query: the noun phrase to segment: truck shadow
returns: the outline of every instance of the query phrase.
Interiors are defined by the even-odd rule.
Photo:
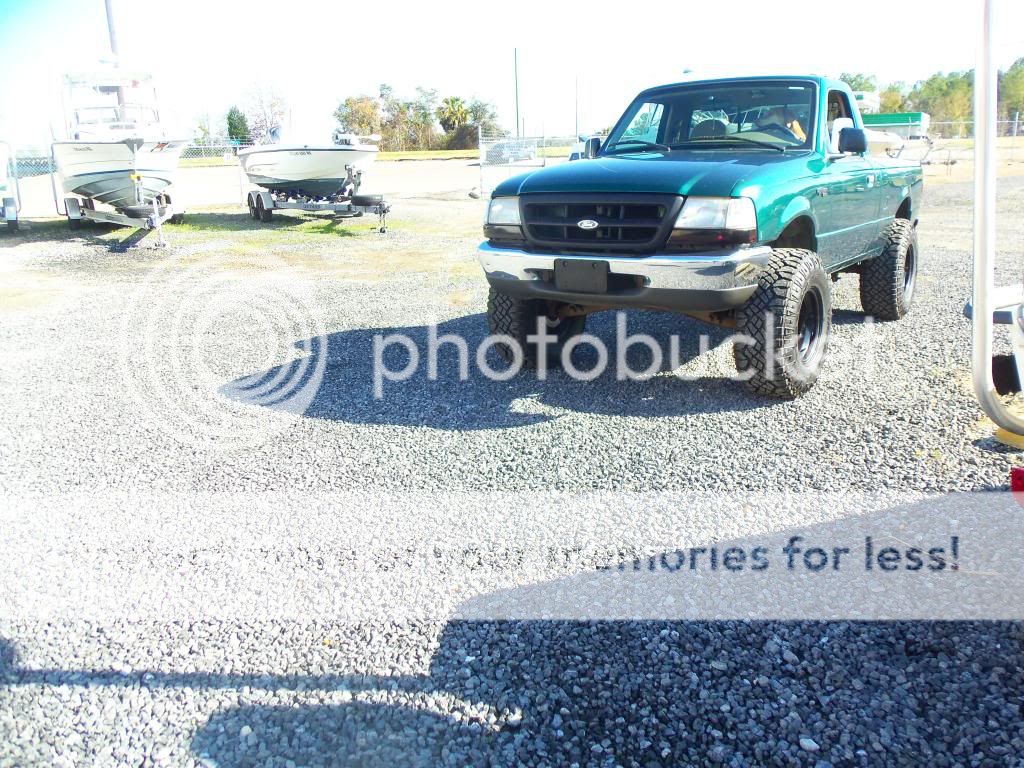
[[[617,380],[615,366],[616,352],[614,315],[608,313],[591,317],[586,330],[602,340],[609,350],[609,367],[593,381],[582,381],[558,369],[549,370],[543,381],[534,370],[524,370],[507,381],[497,381],[484,374],[476,362],[477,351],[488,333],[484,314],[468,315],[437,325],[437,338],[450,334],[466,341],[469,355],[467,377],[460,377],[459,352],[453,344],[438,345],[436,378],[428,375],[428,326],[364,329],[335,332],[326,337],[299,343],[315,360],[298,360],[227,383],[219,392],[230,399],[282,410],[289,408],[288,401],[260,402],[249,394],[262,391],[265,382],[289,380],[314,364],[324,364],[323,380],[304,413],[307,417],[352,423],[429,427],[442,430],[477,430],[509,428],[545,422],[559,417],[560,411],[643,418],[740,411],[777,406],[777,401],[754,397],[738,382],[725,378],[733,369],[730,349],[721,348],[729,333],[691,320],[660,313],[630,313],[629,332],[649,334],[664,352],[657,374],[642,380]],[[419,352],[419,364],[405,381],[381,380],[381,397],[374,397],[374,338],[395,335],[409,338]],[[687,366],[712,353],[722,356],[715,376],[703,371],[697,378],[689,379],[670,374],[670,337],[678,337],[679,365]],[[386,344],[380,358],[389,371],[401,372],[409,361],[409,353],[398,344]],[[643,371],[653,364],[651,352],[641,345],[631,345],[624,357],[631,371]],[[593,347],[585,346],[575,349],[572,360],[579,370],[591,370],[599,361]],[[493,370],[504,371],[506,367],[492,350],[485,359]],[[702,350],[700,338],[703,333],[706,347]]]

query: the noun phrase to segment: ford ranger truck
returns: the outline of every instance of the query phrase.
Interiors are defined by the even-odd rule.
[[[672,311],[737,330],[734,356],[739,375],[753,393],[790,398],[806,393],[816,382],[828,345],[831,326],[831,280],[844,272],[858,272],[864,312],[878,320],[896,321],[909,312],[919,263],[915,216],[921,205],[924,177],[919,163],[868,154],[866,136],[853,94],[844,82],[817,76],[770,76],[695,81],[652,88],[637,95],[604,141],[588,139],[584,161],[555,165],[506,180],[495,189],[488,206],[479,258],[489,283],[488,318],[491,333],[511,338],[495,345],[506,359],[537,367],[541,349],[546,363],[557,364],[563,345],[584,330],[587,314],[608,309],[639,308]],[[541,322],[556,342],[530,345]]]

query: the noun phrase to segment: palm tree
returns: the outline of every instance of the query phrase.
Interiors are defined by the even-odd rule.
[[[450,133],[457,129],[469,121],[470,114],[463,100],[455,96],[451,96],[443,100],[438,108],[436,113],[438,119],[446,133]]]

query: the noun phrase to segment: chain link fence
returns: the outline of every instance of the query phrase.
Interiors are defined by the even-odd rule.
[[[574,152],[578,152],[581,136],[527,136],[515,137],[504,134],[486,134],[481,131],[479,135],[480,187],[481,194],[489,192],[503,180],[536,168],[567,161]]]
[[[237,154],[239,150],[252,146],[252,143],[220,143],[192,142],[181,154],[180,167],[205,167],[231,165],[237,164]]]

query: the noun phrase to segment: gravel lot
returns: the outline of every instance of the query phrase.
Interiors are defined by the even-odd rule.
[[[255,611],[256,595],[240,589],[237,605],[202,608],[204,589],[226,591],[232,570],[265,569],[306,599],[324,587],[313,564],[334,558],[352,543],[416,542],[425,511],[413,501],[446,492],[477,494],[501,517],[502,492],[563,493],[555,527],[581,524],[572,494],[600,491],[700,492],[723,500],[694,523],[694,541],[776,532],[794,524],[765,507],[736,529],[735,494],[792,490],[925,493],[1002,489],[1022,454],[1000,447],[969,393],[969,326],[960,313],[970,290],[970,186],[931,185],[920,229],[924,261],[914,312],[903,322],[865,327],[853,275],[836,286],[836,351],[819,386],[798,402],[756,400],[726,378],[732,360],[722,332],[711,331],[711,350],[701,353],[695,338],[709,329],[681,317],[629,312],[629,330],[683,338],[684,380],[667,371],[647,381],[573,381],[561,373],[493,382],[478,374],[456,381],[448,354],[435,381],[422,370],[372,396],[373,336],[404,332],[425,348],[427,322],[478,344],[485,336],[485,287],[474,257],[483,205],[447,181],[431,190],[419,163],[412,190],[394,198],[393,230],[381,237],[366,223],[284,218],[258,229],[238,207],[196,210],[182,227],[168,227],[169,250],[117,247],[125,232],[95,228],[73,237],[61,223],[36,222],[28,234],[0,238],[0,477],[8,536],[0,584],[0,765],[642,765],[1024,765],[1024,631],[1014,622],[470,621],[450,618],[441,608],[371,618],[331,611]],[[1002,281],[1019,280],[1024,178],[1001,182]],[[318,504],[344,491],[387,500],[406,494],[405,515],[352,514],[350,527],[331,525]],[[36,567],[119,607],[106,612],[34,592],[8,575]],[[159,611],[168,552],[182,555],[175,572],[194,566],[197,609]],[[456,518],[420,545],[460,547],[489,532]],[[277,398],[257,385],[277,374],[299,382],[297,398]],[[409,561],[405,590],[430,586],[438,573]],[[613,318],[596,316],[587,329],[612,343]],[[196,550],[187,533],[224,532],[207,550]],[[203,493],[246,500],[230,509],[213,506]],[[842,519],[840,504],[804,523]],[[304,386],[303,367],[323,374],[319,386]],[[521,569],[515,577],[524,585],[544,575]],[[132,520],[164,521],[129,533]],[[69,514],[72,500],[100,499]],[[395,597],[369,590],[367,603]],[[280,518],[296,527],[282,538]]]

